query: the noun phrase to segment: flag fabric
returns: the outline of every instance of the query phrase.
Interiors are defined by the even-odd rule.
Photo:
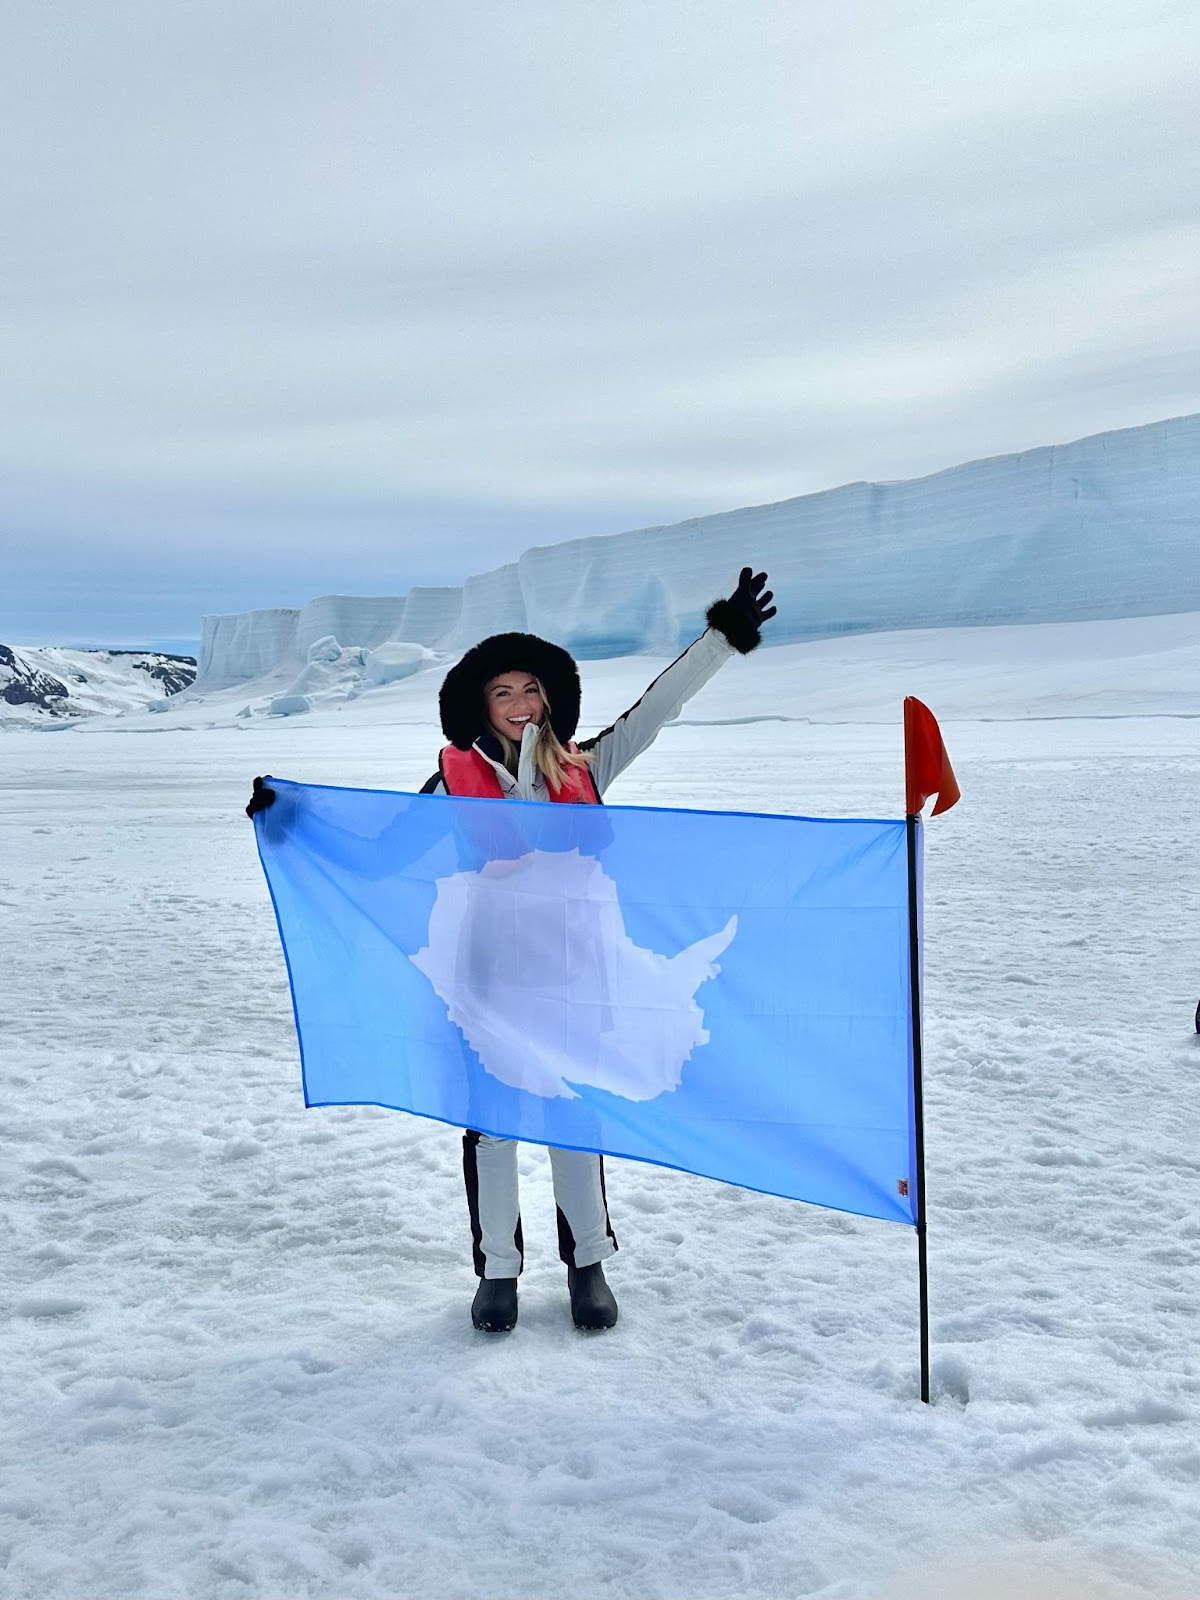
[[[645,1160],[766,1192],[909,1225],[917,1217],[905,822],[838,820],[625,807],[586,807],[311,786],[270,778],[277,800],[254,821],[288,964],[307,1105],[378,1104],[497,1135]]]
[[[951,808],[962,797],[935,717],[928,707],[918,699],[910,696],[904,700],[904,724],[906,783],[906,812],[910,815],[919,814],[931,794],[938,797],[931,814],[935,816]]]

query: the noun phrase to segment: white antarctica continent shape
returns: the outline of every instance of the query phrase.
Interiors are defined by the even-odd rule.
[[[636,945],[627,934],[615,884],[597,861],[574,850],[555,854],[536,850],[514,861],[499,861],[437,881],[437,897],[430,916],[427,946],[412,956],[487,1071],[508,1086],[545,1097],[577,1097],[572,1083],[599,1088],[633,1101],[645,1101],[678,1087],[685,1062],[709,1037],[695,994],[702,982],[720,973],[716,960],[735,936],[738,918],[670,958]]]

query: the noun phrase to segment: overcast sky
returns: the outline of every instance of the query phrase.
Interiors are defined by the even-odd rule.
[[[1194,0],[790,0],[547,0],[324,0],[11,0],[0,8],[0,642],[196,638],[202,613],[302,602],[324,591],[402,593],[415,583],[457,582],[535,545],[788,497],[853,479],[909,477],[969,459],[1200,410],[1197,85],[1200,14]]]

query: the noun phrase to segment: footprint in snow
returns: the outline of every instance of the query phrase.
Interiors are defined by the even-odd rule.
[[[90,1181],[87,1174],[67,1158],[49,1157],[41,1159],[30,1164],[29,1171],[40,1176],[62,1175],[84,1182]]]
[[[226,1162],[238,1161],[252,1158],[262,1154],[265,1148],[259,1141],[246,1137],[230,1140],[224,1147],[221,1154],[221,1159]]]
[[[1081,1419],[1086,1427],[1150,1426],[1190,1421],[1194,1414],[1177,1405],[1154,1397],[1146,1397],[1130,1405],[1113,1407],[1086,1415]]]
[[[88,1309],[84,1302],[64,1296],[42,1295],[27,1295],[18,1299],[14,1307],[14,1316],[31,1319],[46,1319],[72,1316]]]

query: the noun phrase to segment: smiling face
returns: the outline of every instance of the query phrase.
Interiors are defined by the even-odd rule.
[[[529,723],[540,726],[545,714],[544,700],[536,678],[526,673],[508,672],[491,679],[484,689],[485,708],[490,728],[520,745],[524,727]]]

